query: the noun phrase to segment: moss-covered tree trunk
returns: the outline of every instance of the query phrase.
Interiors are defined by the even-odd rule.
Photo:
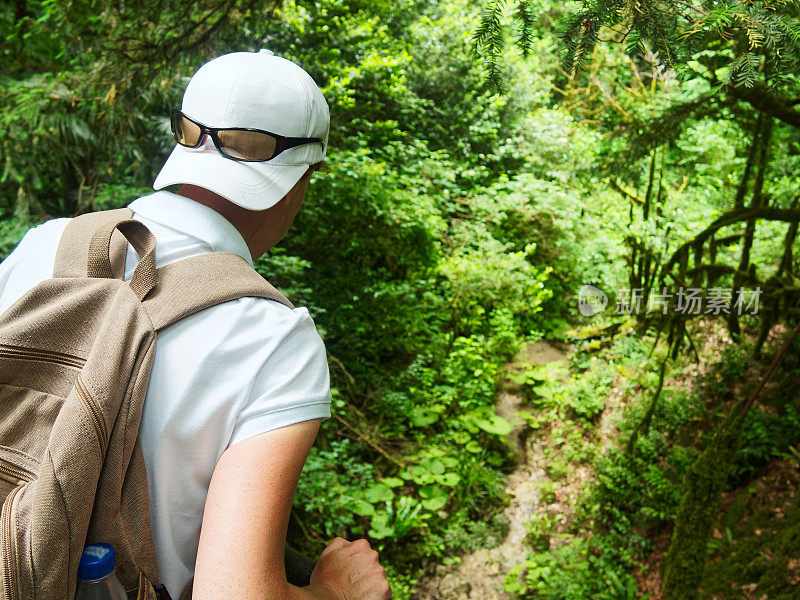
[[[698,600],[707,556],[707,543],[716,519],[719,502],[724,489],[732,458],[738,446],[745,417],[779,364],[800,332],[800,321],[795,327],[761,378],[758,386],[749,397],[736,403],[718,429],[715,437],[689,469],[684,480],[683,488],[684,492],[676,517],[671,543],[665,558],[663,593],[664,600]]]
[[[756,208],[760,206],[768,206],[768,202],[763,192],[764,181],[769,159],[768,154],[771,137],[773,121],[772,117],[765,117],[761,115],[758,122],[759,130],[757,137],[753,141],[753,147],[758,140],[759,147],[757,155],[757,171],[750,208]],[[740,299],[740,294],[745,281],[741,274],[747,273],[750,267],[750,254],[755,235],[756,219],[749,219],[746,225],[743,237],[739,265],[737,271],[734,275],[731,293],[731,298],[734,304]],[[732,309],[729,314],[728,321],[728,328],[735,340],[739,338],[740,330],[737,312]],[[749,163],[745,170],[746,177],[749,173]],[[737,192],[736,204],[740,202],[739,193]],[[746,182],[742,183],[746,188]],[[742,185],[738,191],[742,190]]]
[[[665,569],[663,590],[664,600],[699,600],[699,590],[705,567],[707,552],[707,542],[716,519],[717,508],[725,485],[730,461],[739,441],[741,410],[728,416],[720,432],[687,472],[684,482],[685,492],[677,513],[671,544],[665,560]]]

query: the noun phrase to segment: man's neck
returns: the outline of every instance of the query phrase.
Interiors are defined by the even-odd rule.
[[[262,211],[250,211],[234,204],[225,198],[207,189],[192,184],[184,184],[176,193],[204,205],[216,211],[230,222],[239,231],[247,245],[253,260],[259,258],[267,249],[259,248],[256,241],[258,231],[263,228]]]
[[[186,183],[178,190],[178,194],[193,200],[211,208],[223,216],[239,231],[247,245],[253,259],[255,261],[281,240],[287,232],[300,208],[310,181],[310,170],[307,175],[300,178],[284,196],[267,209],[256,211],[243,208],[231,202],[225,198],[207,189]]]

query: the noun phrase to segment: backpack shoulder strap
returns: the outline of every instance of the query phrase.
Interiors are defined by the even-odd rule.
[[[291,302],[260,275],[241,257],[231,252],[212,252],[186,258],[164,266],[156,270],[156,288],[142,301],[157,331],[183,318],[216,304],[243,297],[259,297],[275,301],[290,308],[294,308]]]
[[[129,207],[83,214],[74,218],[70,221],[62,234],[56,255],[53,276],[58,278],[71,277],[85,277],[87,273],[87,260],[90,242],[94,233],[100,226],[132,218],[133,212]],[[113,273],[116,278],[122,279],[124,274],[127,240],[121,232],[115,231],[111,237],[110,254]]]

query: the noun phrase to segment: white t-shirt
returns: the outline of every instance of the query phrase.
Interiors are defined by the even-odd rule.
[[[306,308],[291,309],[272,300],[248,297],[210,307],[163,329],[157,336],[156,350],[142,417],[140,436],[147,470],[151,519],[161,579],[172,597],[178,599],[193,575],[203,512],[209,483],[216,463],[226,447],[257,434],[304,420],[330,417],[329,373],[324,345]],[[213,209],[164,190],[131,202],[134,217],[148,227],[157,239],[156,267],[209,251],[232,251],[253,264],[247,245],[234,226]],[[60,236],[70,219],[54,219],[28,231],[16,250],[0,265],[0,313],[36,284],[51,277]],[[139,259],[129,246],[125,278],[129,279]]]

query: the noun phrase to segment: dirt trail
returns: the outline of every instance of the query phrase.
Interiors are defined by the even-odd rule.
[[[529,549],[524,542],[526,534],[525,525],[539,509],[539,482],[546,476],[535,449],[527,440],[527,425],[516,413],[525,408],[525,398],[513,388],[502,391],[498,399],[497,413],[511,422],[514,428],[509,437],[520,463],[507,478],[505,489],[511,501],[504,512],[509,524],[508,536],[498,544],[489,548],[482,548],[462,556],[461,564],[448,566],[438,565],[435,572],[427,577],[421,578],[414,595],[415,600],[511,600],[511,595],[503,590],[503,581],[510,568],[525,561]],[[527,347],[514,362],[507,365],[510,371],[520,370],[530,365],[541,365],[553,362],[566,362],[569,348],[544,341],[540,341]]]

